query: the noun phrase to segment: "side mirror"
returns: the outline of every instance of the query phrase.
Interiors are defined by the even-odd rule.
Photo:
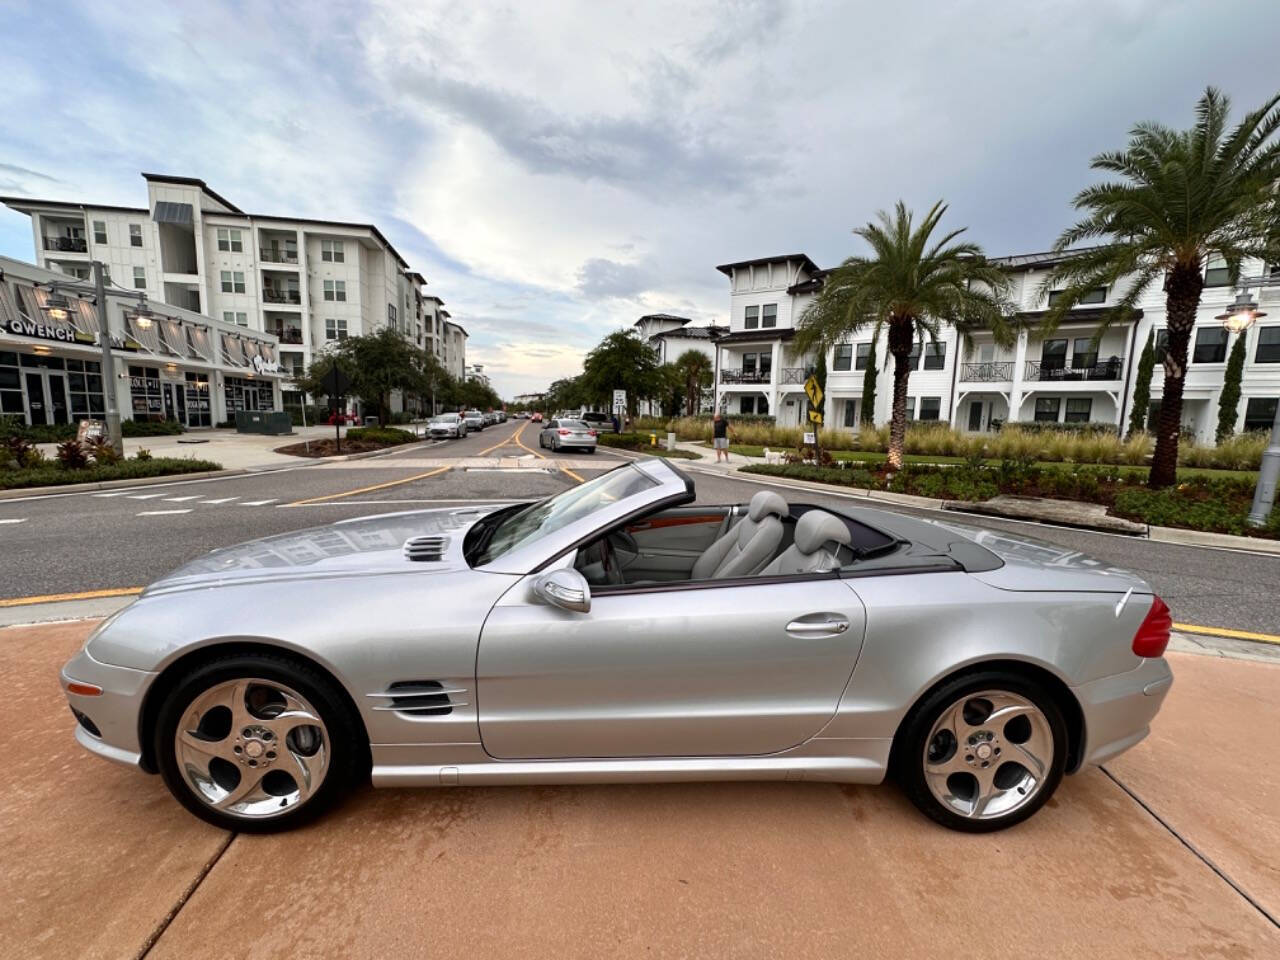
[[[584,613],[589,612],[591,605],[591,596],[589,584],[577,570],[566,568],[547,572],[537,577],[532,586],[535,595],[545,603],[568,611]]]

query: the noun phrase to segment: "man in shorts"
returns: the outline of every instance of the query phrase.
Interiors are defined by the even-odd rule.
[[[716,462],[720,462],[722,455],[725,462],[729,462],[729,438],[733,431],[724,415],[717,411],[713,420],[713,443],[716,454]]]

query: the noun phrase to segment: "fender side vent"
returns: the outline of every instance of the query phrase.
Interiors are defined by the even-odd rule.
[[[455,706],[466,706],[467,702],[459,697],[467,692],[464,688],[446,684],[436,680],[416,680],[412,681],[398,681],[391,684],[383,692],[368,694],[369,697],[386,699],[390,703],[373,706],[374,711],[392,711],[410,716],[440,716],[450,714]]]
[[[412,537],[403,544],[403,554],[408,561],[437,561],[441,560],[450,542],[448,537],[436,534]]]

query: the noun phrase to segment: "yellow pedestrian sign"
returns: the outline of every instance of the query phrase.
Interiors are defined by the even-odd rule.
[[[824,395],[815,375],[810,375],[805,382],[804,387],[804,391],[813,407],[818,407],[821,403]]]
[[[810,410],[808,413],[808,417],[811,423],[819,425],[823,424],[823,417],[821,413],[816,410]]]

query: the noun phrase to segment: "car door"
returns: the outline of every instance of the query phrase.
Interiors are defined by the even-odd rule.
[[[687,578],[695,562],[728,528],[732,507],[685,506],[664,511],[627,525],[624,529],[635,541],[638,551],[634,553],[615,543],[619,563],[628,581],[652,580],[665,581]]]
[[[786,750],[817,734],[832,717],[861,650],[866,620],[862,603],[846,583],[831,575],[596,589],[588,613],[575,613],[545,604],[533,595],[529,577],[512,588],[493,609],[483,628],[477,657],[477,697],[481,737],[487,753],[499,759],[661,757],[760,755]]]

